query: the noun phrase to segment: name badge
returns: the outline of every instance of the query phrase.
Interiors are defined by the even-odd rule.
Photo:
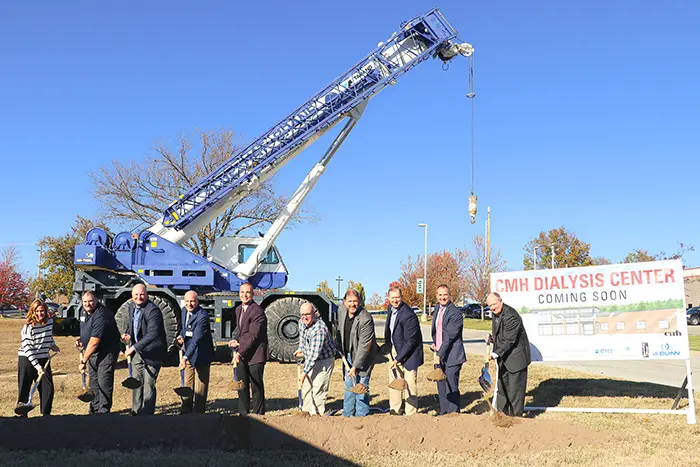
[[[86,322],[86,318],[85,315],[83,315],[80,317],[80,321],[82,322]]]
[[[193,337],[193,332],[190,330],[188,330],[187,332],[186,330],[185,337],[189,337],[189,338]]]

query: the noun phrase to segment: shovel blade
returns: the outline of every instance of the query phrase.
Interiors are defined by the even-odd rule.
[[[491,391],[493,386],[493,382],[490,374],[488,370],[488,364],[485,364],[483,368],[479,377],[478,381],[483,391],[487,392]]]
[[[29,412],[35,408],[34,404],[29,403],[25,404],[26,403],[19,403],[14,410],[15,414],[22,416],[26,416]]]
[[[408,385],[405,379],[397,378],[390,382],[388,386],[389,388],[402,391],[408,388]]]
[[[174,392],[180,397],[182,398],[186,398],[193,397],[194,395],[194,391],[189,387],[176,387],[178,388],[174,388]]]
[[[93,391],[85,389],[82,390],[77,393],[76,398],[82,402],[89,402],[93,401],[95,396],[93,392]]]
[[[133,377],[129,377],[122,381],[122,386],[128,389],[137,389],[141,386],[141,382]]]
[[[356,394],[364,394],[368,393],[366,385],[362,384],[363,383],[359,383],[349,389],[349,392]]]
[[[426,376],[427,379],[432,382],[437,382],[446,380],[446,376],[444,372],[439,368],[434,368],[436,369],[431,370]]]

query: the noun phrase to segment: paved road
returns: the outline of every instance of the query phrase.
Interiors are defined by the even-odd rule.
[[[700,336],[700,325],[698,326],[694,326],[688,325],[688,329],[689,335],[694,336]]]
[[[666,361],[652,360],[644,361],[578,362],[547,363],[547,365],[634,381],[649,382],[679,388],[686,376],[685,360],[670,360]],[[483,356],[485,351],[484,338],[489,332],[465,329],[463,333],[463,339],[466,352],[475,355]],[[693,389],[700,389],[700,353],[691,353],[691,366],[693,374]],[[424,344],[432,344],[431,329],[429,325],[421,325]],[[375,320],[375,326],[377,337],[384,337],[385,320]],[[700,326],[689,326],[692,330],[691,335],[700,335]]]

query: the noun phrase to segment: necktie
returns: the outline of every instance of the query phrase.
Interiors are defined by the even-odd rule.
[[[137,341],[138,339],[138,334],[140,326],[140,319],[141,309],[138,307],[136,307],[134,313],[134,320],[133,324],[134,336],[134,340]]]
[[[436,344],[437,349],[440,349],[442,342],[442,327],[444,312],[445,307],[441,305],[438,314],[436,326]]]

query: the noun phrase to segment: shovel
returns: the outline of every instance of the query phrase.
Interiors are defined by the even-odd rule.
[[[86,374],[85,370],[81,371],[82,384],[82,388],[76,395],[77,399],[83,402],[90,402],[94,399],[95,395],[93,391],[87,388],[86,383]],[[81,363],[83,360],[83,352],[81,349],[80,353],[80,357]]]
[[[29,396],[27,403],[19,402],[14,410],[15,414],[25,417],[27,416],[29,412],[35,408],[35,406],[31,401],[34,394],[39,384],[41,379],[44,375],[50,361],[54,354],[53,355],[49,355],[49,357],[39,373],[36,381],[32,387]]]
[[[367,389],[366,385],[358,382],[352,388],[348,389],[350,393],[359,394],[367,394]],[[346,358],[342,353],[338,352],[340,354],[343,364],[345,368],[346,375],[350,372],[351,367],[348,362]]]
[[[122,381],[122,386],[128,389],[133,389],[131,390],[137,389],[141,386],[141,382],[133,377],[132,368],[132,359],[130,354],[127,358],[128,365],[129,377]]]
[[[189,387],[185,386],[185,380],[184,375],[185,371],[183,366],[180,370],[181,382],[181,386],[173,389],[174,391],[179,397],[184,398],[189,398],[193,397],[194,391]],[[183,353],[184,355],[183,349],[180,349],[179,356],[180,363],[182,366],[183,358]]]
[[[232,360],[233,366],[233,380],[231,384],[231,388],[235,391],[243,390],[245,386],[244,382],[238,379],[237,368],[238,364],[236,361],[236,355],[238,355],[238,351],[234,351]]]
[[[429,381],[434,382],[438,382],[446,380],[446,375],[440,367],[440,360],[437,352],[433,351],[433,360],[434,368],[426,376]]]
[[[299,358],[297,361],[297,379],[298,385],[297,383],[298,391],[298,411],[302,413],[303,407],[302,387],[301,374],[302,374],[301,361]]]
[[[493,382],[491,376],[489,372],[489,359],[491,352],[491,344],[488,344],[487,347],[484,366],[481,371],[478,381],[484,393],[487,394],[493,389]]]
[[[397,370],[395,366],[393,366],[395,360],[390,350],[389,355],[390,362],[392,365],[391,369],[394,379],[389,383],[388,388],[401,391],[408,389],[408,384],[406,380],[398,375]]]

